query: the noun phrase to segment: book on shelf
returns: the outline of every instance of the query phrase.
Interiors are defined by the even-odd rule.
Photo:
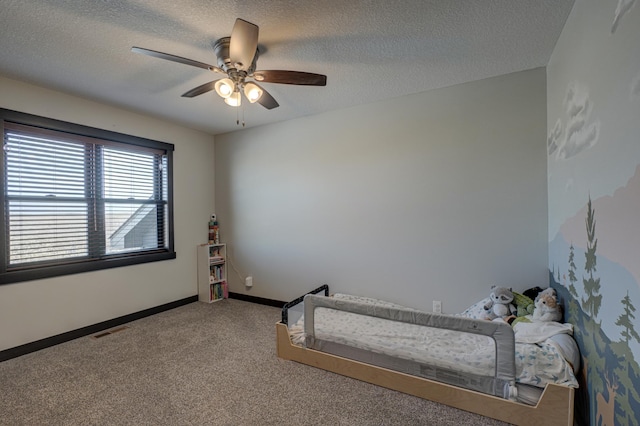
[[[209,271],[209,282],[212,283],[222,281],[224,277],[224,264],[219,264],[221,265],[211,265],[213,266]]]
[[[221,282],[210,284],[210,300],[215,300],[224,299],[228,298],[228,287],[226,281],[221,281]]]

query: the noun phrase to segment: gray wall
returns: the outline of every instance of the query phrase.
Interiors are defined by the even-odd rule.
[[[9,79],[0,77],[0,107],[75,123],[139,136],[175,144],[174,163],[175,247],[177,258],[173,260],[119,268],[42,280],[24,282],[0,286],[0,350],[6,349],[191,296],[197,294],[196,263],[196,245],[206,241],[208,216],[214,209],[213,177],[214,147],[212,136],[153,118]]]
[[[236,270],[229,273],[230,291],[279,300],[290,300],[321,283],[330,283],[332,290],[381,298],[430,311],[434,299],[443,301],[443,312],[456,312],[487,295],[492,283],[521,290],[548,282],[547,256],[546,125],[545,69],[541,68],[295,120],[216,136],[215,190],[222,240],[230,245],[228,252]],[[255,287],[246,289],[242,278],[252,274]]]

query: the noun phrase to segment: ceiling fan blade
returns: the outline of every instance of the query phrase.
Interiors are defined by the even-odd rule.
[[[229,44],[229,57],[232,65],[239,70],[247,71],[251,66],[258,47],[258,26],[247,21],[238,18],[235,23],[232,32]]]
[[[326,86],[327,77],[324,75],[305,72],[278,70],[262,70],[254,72],[253,77],[256,80],[262,82],[299,85]]]
[[[200,95],[210,91],[214,89],[216,81],[212,81],[207,83],[206,83],[188,91],[182,95],[180,96],[185,97],[192,98]]]
[[[267,92],[264,88],[255,83],[252,84],[254,84],[260,88],[263,92],[261,97],[255,102],[257,102],[265,108],[270,110],[275,108],[279,106],[278,102],[274,99],[272,95]]]
[[[222,73],[226,73],[218,67],[212,65],[189,59],[165,53],[143,48],[133,46],[131,49],[132,52],[137,53],[143,54],[154,57],[184,64]]]

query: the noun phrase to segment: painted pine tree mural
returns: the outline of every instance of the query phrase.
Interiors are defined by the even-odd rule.
[[[557,290],[563,294],[568,312],[567,321],[575,325],[574,336],[581,349],[583,372],[579,375],[580,387],[576,396],[576,419],[579,424],[599,426],[610,425],[627,425],[640,426],[640,417],[636,413],[640,412],[640,366],[633,348],[640,343],[640,331],[636,317],[636,306],[632,290],[627,288],[626,294],[619,302],[615,311],[611,312],[611,305],[604,313],[608,294],[601,295],[601,279],[598,275],[598,263],[604,262],[602,268],[606,268],[606,260],[598,259],[598,240],[596,232],[596,213],[589,198],[585,217],[586,243],[583,249],[575,246],[573,241],[569,244],[566,274],[562,275],[567,282],[560,284],[555,264],[550,270],[551,282]],[[602,319],[606,315],[619,329],[619,338],[611,339],[602,327]],[[583,289],[576,286],[579,279],[577,256],[584,251],[585,261],[582,276]],[[604,277],[602,285],[606,284]]]
[[[627,290],[626,296],[622,299],[621,304],[623,308],[623,312],[614,323],[622,328],[621,335],[621,340],[612,344],[612,349],[618,361],[618,365],[614,371],[617,382],[623,386],[617,390],[615,401],[621,409],[616,414],[616,424],[626,424],[638,426],[638,419],[634,414],[632,403],[637,406],[640,402],[640,396],[631,379],[632,373],[634,377],[640,376],[640,368],[635,360],[629,344],[633,339],[640,344],[640,336],[634,326],[635,312],[636,310],[632,303]]]
[[[588,274],[588,278],[583,278],[583,282],[586,298],[582,300],[582,306],[584,311],[591,316],[593,322],[598,315],[602,300],[602,295],[599,294],[600,288],[600,278],[594,278],[593,274],[597,271],[597,260],[596,253],[598,240],[595,237],[596,224],[595,217],[595,212],[592,207],[591,200],[589,196],[588,204],[587,217],[585,221],[587,230],[587,247],[585,255],[585,270]]]
[[[634,324],[635,315],[633,314],[636,310],[632,304],[627,289],[627,293],[621,302],[624,309],[623,312],[617,320],[615,324],[623,328],[623,330],[621,333],[624,342],[628,345],[631,339],[633,339],[640,343],[640,336],[635,329]]]
[[[615,325],[620,328],[620,337],[618,341],[611,340],[602,330],[602,321],[598,316],[603,305],[603,295],[600,294],[601,278],[597,276],[597,259],[598,238],[596,238],[596,219],[595,210],[589,197],[585,221],[587,241],[585,251],[585,261],[582,279],[583,287],[582,297],[578,295],[577,282],[576,250],[572,242],[569,247],[566,293],[570,322],[577,324],[574,336],[579,340],[584,372],[582,385],[586,385],[583,389],[584,400],[579,400],[580,408],[586,417],[578,417],[579,422],[596,426],[613,425],[629,425],[640,426],[640,418],[634,414],[640,411],[640,388],[637,383],[640,376],[640,367],[631,348],[632,344],[640,344],[640,332],[637,328],[636,309],[628,290],[620,302],[620,309]],[[556,275],[555,268],[552,277]]]
[[[602,301],[602,297],[599,293],[600,289],[600,278],[594,277],[594,274],[597,270],[597,259],[596,255],[597,247],[595,212],[589,196],[587,208],[587,216],[585,220],[587,235],[587,245],[585,253],[585,270],[587,277],[583,277],[583,284],[585,297],[582,298],[582,309],[587,315],[585,335],[583,341],[585,354],[583,354],[583,358],[589,380],[589,389],[591,413],[591,419],[595,419],[598,413],[595,411],[600,400],[605,389],[605,383],[603,378],[606,374],[605,360],[603,356],[605,345],[600,334],[601,329],[600,324],[596,320]]]
[[[571,295],[577,299],[578,295],[575,285],[577,281],[576,273],[576,269],[573,243],[571,243],[569,255],[569,271],[568,269],[569,281],[570,283],[568,288]]]

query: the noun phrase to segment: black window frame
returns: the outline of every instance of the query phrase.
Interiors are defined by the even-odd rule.
[[[61,276],[145,263],[167,260],[176,258],[174,247],[173,171],[173,144],[58,120],[11,110],[0,108],[0,133],[3,138],[3,149],[0,149],[0,186],[2,193],[0,200],[0,246],[3,252],[0,256],[0,285]],[[85,137],[130,146],[164,151],[166,156],[167,198],[167,218],[165,223],[167,239],[165,248],[106,256],[99,258],[89,258],[79,261],[70,259],[68,263],[58,262],[48,265],[34,265],[16,269],[8,268],[9,233],[7,217],[8,209],[6,205],[7,193],[5,178],[6,174],[4,145],[5,141],[5,122],[68,134],[77,137]]]

